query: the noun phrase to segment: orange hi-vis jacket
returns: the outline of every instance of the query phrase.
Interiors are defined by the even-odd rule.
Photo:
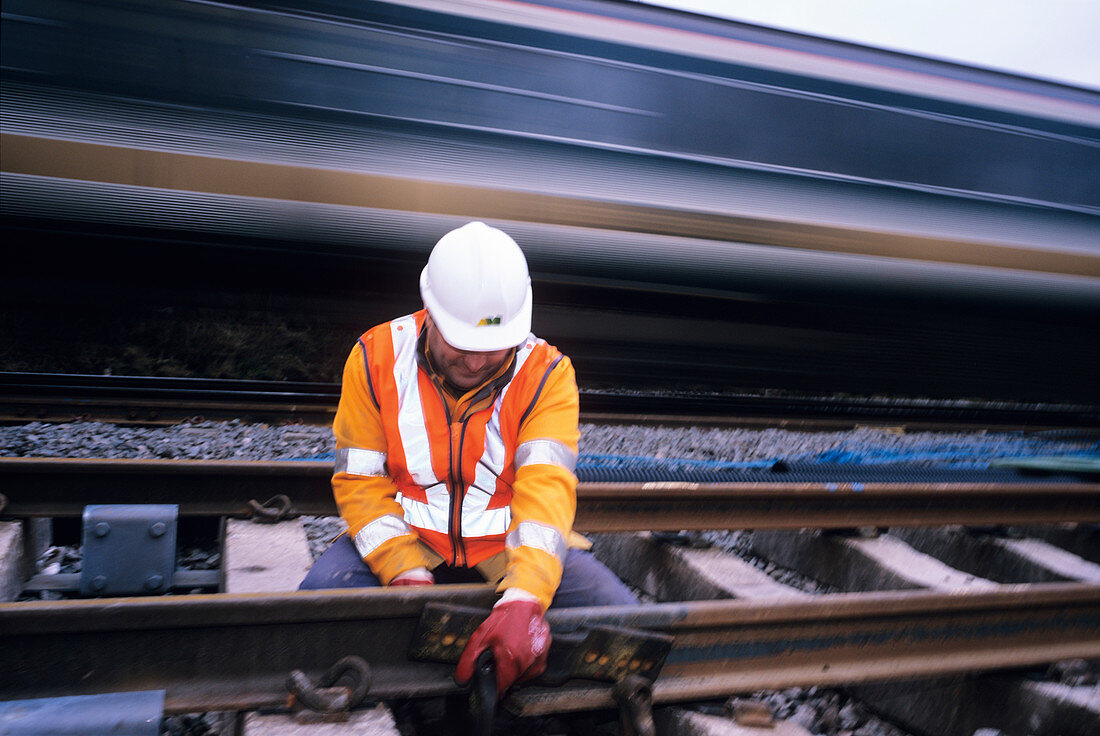
[[[484,384],[455,399],[430,368],[422,338],[425,310],[374,327],[360,338],[345,364],[341,397],[334,424],[337,446],[333,480],[334,495],[357,550],[384,585],[403,572],[437,562],[470,567],[505,552],[505,573],[499,589],[518,588],[535,595],[547,608],[561,580],[562,566],[575,514],[579,400],[570,359],[531,334],[499,371]]]

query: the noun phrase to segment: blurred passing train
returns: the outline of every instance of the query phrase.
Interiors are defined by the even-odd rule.
[[[314,283],[295,287],[352,294],[364,308],[362,326],[390,317],[393,299],[415,298],[416,271],[437,236],[467,219],[484,219],[511,232],[528,254],[536,289],[536,332],[589,359],[578,368],[651,364],[677,376],[714,385],[1100,400],[1100,92],[616,0],[326,0],[211,2],[204,0],[4,0],[2,26],[2,219],[10,257],[4,293],[88,294],[86,284],[109,271],[124,271],[129,287],[157,291],[211,278],[240,291],[287,291],[285,271]],[[231,267],[214,265],[221,252],[238,254]]]

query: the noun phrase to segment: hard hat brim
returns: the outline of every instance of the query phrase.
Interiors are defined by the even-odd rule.
[[[428,284],[427,267],[420,276],[420,289],[423,302],[443,338],[450,346],[462,350],[484,352],[499,350],[515,347],[524,341],[530,335],[532,308],[532,292],[529,282],[523,305],[511,320],[497,324],[474,325],[458,320],[447,312],[434,297]]]

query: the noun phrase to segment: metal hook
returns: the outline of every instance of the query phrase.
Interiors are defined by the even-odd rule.
[[[369,690],[371,682],[369,665],[361,658],[356,656],[347,656],[336,662],[314,685],[301,670],[295,670],[290,673],[286,685],[293,702],[300,703],[304,708],[324,714],[345,713],[359,704],[365,697]],[[351,680],[353,685],[344,687],[333,687],[346,674]]]
[[[262,504],[253,499],[248,502],[252,512],[251,519],[257,523],[276,523],[290,516],[292,505],[288,496],[284,494],[278,494]]]

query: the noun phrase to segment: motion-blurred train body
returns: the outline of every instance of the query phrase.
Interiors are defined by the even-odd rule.
[[[122,238],[159,234],[177,250],[189,241],[265,251],[353,255],[415,269],[440,233],[473,218],[502,226],[525,248],[543,305],[540,330],[559,340],[641,345],[643,337],[706,354],[696,362],[727,365],[768,351],[789,373],[845,374],[847,364],[807,345],[818,342],[858,363],[896,351],[892,366],[951,353],[960,361],[1025,372],[1031,384],[1063,383],[1075,398],[1100,399],[1094,372],[1100,341],[1100,92],[626,2],[590,0],[435,0],[255,2],[160,0],[6,0],[2,13],[2,226],[28,250],[45,233],[85,232]],[[587,318],[574,299],[578,293],[601,295]]]

